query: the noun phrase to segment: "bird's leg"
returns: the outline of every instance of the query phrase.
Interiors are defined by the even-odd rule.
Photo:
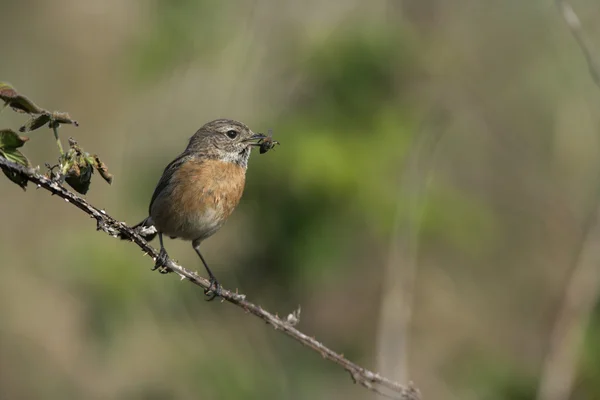
[[[157,270],[163,274],[170,272],[167,266],[169,259],[169,257],[164,246],[163,241],[163,237],[161,232],[158,233],[160,245],[160,251],[155,263],[155,266],[151,270]]]
[[[194,249],[200,258],[209,276],[209,280],[210,284],[209,288],[204,290],[205,295],[207,295],[207,301],[212,301],[215,297],[220,296],[221,292],[221,286],[208,266],[206,262],[199,249],[200,241],[196,240],[192,242]],[[214,290],[212,289],[214,285]]]

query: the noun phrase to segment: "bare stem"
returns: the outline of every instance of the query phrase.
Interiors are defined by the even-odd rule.
[[[61,155],[61,156],[64,155],[64,151],[58,133],[58,124],[54,123],[53,122],[52,127],[58,148]]]
[[[580,19],[567,0],[556,0],[556,4],[563,19],[584,56],[591,77],[595,84],[600,87],[600,66],[597,61],[596,56],[592,50],[593,46],[583,32]]]

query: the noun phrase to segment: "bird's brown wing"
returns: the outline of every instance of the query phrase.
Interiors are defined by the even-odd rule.
[[[150,211],[155,200],[160,194],[167,186],[171,180],[173,176],[180,166],[191,158],[191,156],[185,152],[181,154],[170,163],[166,167],[156,187],[152,196],[148,211],[150,216]]]

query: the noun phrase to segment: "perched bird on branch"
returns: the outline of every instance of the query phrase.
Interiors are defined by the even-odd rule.
[[[163,235],[190,241],[208,273],[211,285],[205,292],[211,300],[220,294],[220,285],[200,252],[200,243],[220,229],[241,200],[245,184],[245,175],[252,146],[259,146],[268,136],[252,132],[244,123],[227,119],[217,119],[202,126],[190,139],[186,149],[166,167],[154,191],[149,208],[149,216],[134,227],[146,240],[152,240],[157,234],[160,242],[160,253],[154,268],[162,272],[169,272],[165,267],[168,261],[168,255],[163,242]]]

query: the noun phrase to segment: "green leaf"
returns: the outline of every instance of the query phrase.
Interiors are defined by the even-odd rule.
[[[50,122],[51,118],[50,114],[44,113],[30,119],[26,124],[19,128],[20,133],[21,132],[26,132],[33,131],[43,126],[49,122]]]
[[[0,156],[5,158],[10,161],[20,164],[27,167],[30,165],[27,159],[19,150],[13,149],[2,149],[0,152]],[[26,176],[18,172],[13,171],[5,167],[0,167],[5,175],[12,181],[20,186],[25,191],[27,184],[28,180]]]
[[[5,149],[1,149],[0,152],[4,157],[5,158],[11,161],[22,165],[26,167],[30,166],[30,164],[28,160],[20,151],[13,148],[7,148]]]
[[[22,136],[18,135],[17,133],[10,129],[2,129],[0,132],[0,149],[15,149],[23,146],[25,142],[29,140],[29,138]]]

